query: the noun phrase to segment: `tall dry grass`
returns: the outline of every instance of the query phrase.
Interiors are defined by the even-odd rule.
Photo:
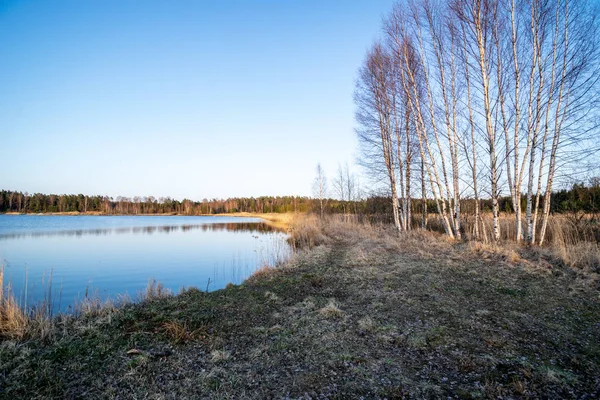
[[[43,301],[28,308],[20,304],[13,293],[10,283],[5,285],[4,278],[4,265],[0,266],[0,338],[13,339],[21,339],[31,336],[46,338],[52,334],[52,307],[48,305],[47,301],[51,298],[51,291],[46,290]]]
[[[600,274],[600,223],[594,216],[569,214],[550,215],[546,234],[545,243],[543,249],[566,265]],[[501,237],[500,247],[514,247],[516,242],[516,222],[514,215],[508,214],[500,217]],[[492,232],[492,216],[484,213],[483,220],[487,236],[481,239],[487,243],[493,243]],[[463,221],[463,226],[467,239],[473,240],[474,217],[468,215]]]
[[[145,290],[139,294],[139,299],[142,301],[151,301],[167,297],[172,296],[172,292],[169,289],[165,288],[163,284],[159,282],[155,279],[149,279]]]
[[[0,337],[12,339],[17,338],[22,338],[28,330],[29,317],[28,317],[19,305],[12,292],[10,284],[4,285],[4,264],[0,268]]]
[[[302,249],[311,249],[314,247],[327,243],[327,238],[323,233],[325,221],[312,214],[307,214],[303,216],[294,218],[288,222],[289,243],[294,250],[295,251]]]
[[[595,216],[582,214],[556,214],[550,216],[545,238],[545,242],[554,245],[562,243],[571,244],[583,242],[600,242],[600,224],[598,220]],[[502,241],[516,241],[516,221],[514,215],[510,214],[504,214],[500,216],[500,232]],[[474,225],[474,217],[471,215],[463,215],[461,221],[462,226],[465,236],[469,239],[473,239]],[[482,238],[483,241],[492,242],[493,222],[492,214],[484,213],[482,219],[485,226],[486,237]],[[441,231],[442,228],[437,218],[431,218],[428,225],[429,228],[436,231]],[[539,235],[540,225],[539,222],[536,234]],[[523,219],[522,226],[526,226]]]
[[[98,294],[89,293],[87,289],[85,297],[77,301],[65,314],[54,315],[55,299],[52,294],[52,282],[51,275],[44,279],[44,298],[37,303],[28,306],[19,303],[11,288],[10,283],[5,284],[4,266],[0,264],[0,339],[19,340],[33,337],[43,339],[50,339],[65,319],[83,317],[81,316],[95,317],[111,315],[123,306],[132,302],[131,298],[125,294],[112,299],[101,300]],[[139,302],[151,301],[173,295],[171,291],[152,278],[144,291],[140,292],[137,298]]]
[[[474,245],[487,243],[486,248],[500,253],[508,259],[516,259],[521,249],[533,250],[550,256],[556,261],[568,266],[596,274],[600,274],[600,221],[592,215],[552,215],[549,220],[544,248],[524,244],[516,245],[516,222],[513,215],[505,214],[500,217],[501,239],[499,243],[493,244],[492,229],[493,220],[491,214],[482,214],[485,236],[480,237],[479,242],[473,237],[474,217],[469,215],[464,215],[462,221],[464,239]],[[379,243],[388,243],[391,249],[395,246],[397,235],[391,223],[383,222],[381,218],[372,218],[361,216],[336,214],[326,216],[322,219],[315,215],[307,215],[292,221],[290,225],[290,242],[295,249],[310,248],[327,243],[330,239],[340,238],[362,240],[377,239]],[[413,215],[412,231],[402,235],[402,246],[409,246],[415,251],[433,246],[433,242],[441,240],[444,236],[438,234],[437,239],[422,230],[420,215]],[[434,215],[430,215],[426,231],[443,234],[443,227]]]

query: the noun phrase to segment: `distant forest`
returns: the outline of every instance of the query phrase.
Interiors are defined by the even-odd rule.
[[[201,215],[244,212],[253,213],[318,212],[320,208],[319,199],[295,196],[267,196],[243,198],[216,199],[197,201],[185,199],[181,201],[169,198],[139,197],[119,197],[75,195],[39,194],[32,194],[3,190],[0,193],[0,213],[12,212],[23,213],[94,212],[110,215],[163,214]],[[551,212],[557,213],[574,212],[600,213],[600,179],[594,178],[588,186],[582,183],[574,184],[571,188],[553,192],[551,199]],[[381,196],[371,196],[365,199],[354,201],[345,201],[330,199],[325,201],[325,213],[377,214],[392,215],[389,197]],[[500,197],[500,211],[513,212],[511,197]],[[461,206],[466,212],[473,208],[474,202],[469,199],[461,199]],[[421,213],[423,202],[415,199],[411,205],[414,213]],[[480,200],[481,211],[490,211],[492,206],[491,200]],[[427,208],[432,211],[436,205],[433,199],[427,199]],[[523,197],[523,203],[527,200]]]

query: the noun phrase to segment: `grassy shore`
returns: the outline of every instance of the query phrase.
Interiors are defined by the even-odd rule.
[[[0,341],[0,398],[137,398],[160,399],[201,398],[343,398],[599,398],[600,392],[600,299],[596,277],[584,274],[532,249],[506,250],[475,244],[449,242],[438,234],[418,231],[398,237],[388,226],[358,225],[333,221],[323,224],[306,218],[291,224],[293,244],[302,250],[280,269],[263,268],[241,285],[210,293],[192,289],[171,297],[150,292],[144,302],[117,307],[92,308],[80,316],[56,320],[49,334]]]

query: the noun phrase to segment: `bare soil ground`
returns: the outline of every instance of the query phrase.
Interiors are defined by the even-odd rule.
[[[431,233],[412,233],[399,239],[385,228],[337,226],[326,233],[327,243],[299,253],[284,268],[262,270],[242,285],[207,294],[194,289],[178,295],[114,309],[108,309],[61,322],[50,339],[0,342],[0,398],[14,399],[71,398],[152,399],[210,398],[348,399],[445,398],[600,398],[600,299],[597,287],[566,266],[555,265],[541,258],[525,260],[449,242]]]

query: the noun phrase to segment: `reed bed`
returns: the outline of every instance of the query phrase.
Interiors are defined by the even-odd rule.
[[[463,239],[472,244],[471,248],[480,248],[484,244],[488,249],[504,254],[517,253],[525,251],[552,258],[556,262],[591,273],[600,274],[600,219],[594,215],[576,214],[550,215],[544,247],[526,245],[525,241],[517,245],[516,238],[516,222],[513,214],[505,214],[500,217],[501,239],[497,244],[492,241],[492,214],[482,214],[485,235],[478,240],[474,239],[474,218],[470,215],[464,215],[462,219]],[[314,215],[309,215],[292,221],[290,225],[290,243],[294,249],[312,248],[326,243],[332,238],[354,235],[363,239],[371,235],[380,239],[386,236],[388,241],[395,237],[388,234],[394,231],[392,224],[379,216],[333,214],[321,219]],[[406,232],[402,236],[403,247],[409,245],[407,238],[417,236],[425,242],[410,244],[419,247],[432,246],[432,241],[447,240],[444,236],[438,235],[436,239],[419,233],[426,231],[436,233],[444,233],[443,227],[435,215],[430,215],[426,230],[421,229],[421,215],[414,215],[411,222],[412,229],[409,236]]]
[[[529,246],[524,243],[517,245],[516,240],[516,222],[514,215],[508,214],[500,217],[501,235],[501,241],[497,246],[510,249],[527,247],[531,250],[551,254],[554,259],[563,263],[568,266],[595,273],[600,273],[600,224],[597,217],[592,215],[560,214],[550,216],[546,233],[545,243],[543,247],[535,246]],[[492,243],[492,216],[488,214],[483,214],[486,236],[481,240],[485,243]],[[463,219],[463,226],[469,240],[473,240],[474,219],[471,215]],[[522,225],[525,226],[525,220]]]

